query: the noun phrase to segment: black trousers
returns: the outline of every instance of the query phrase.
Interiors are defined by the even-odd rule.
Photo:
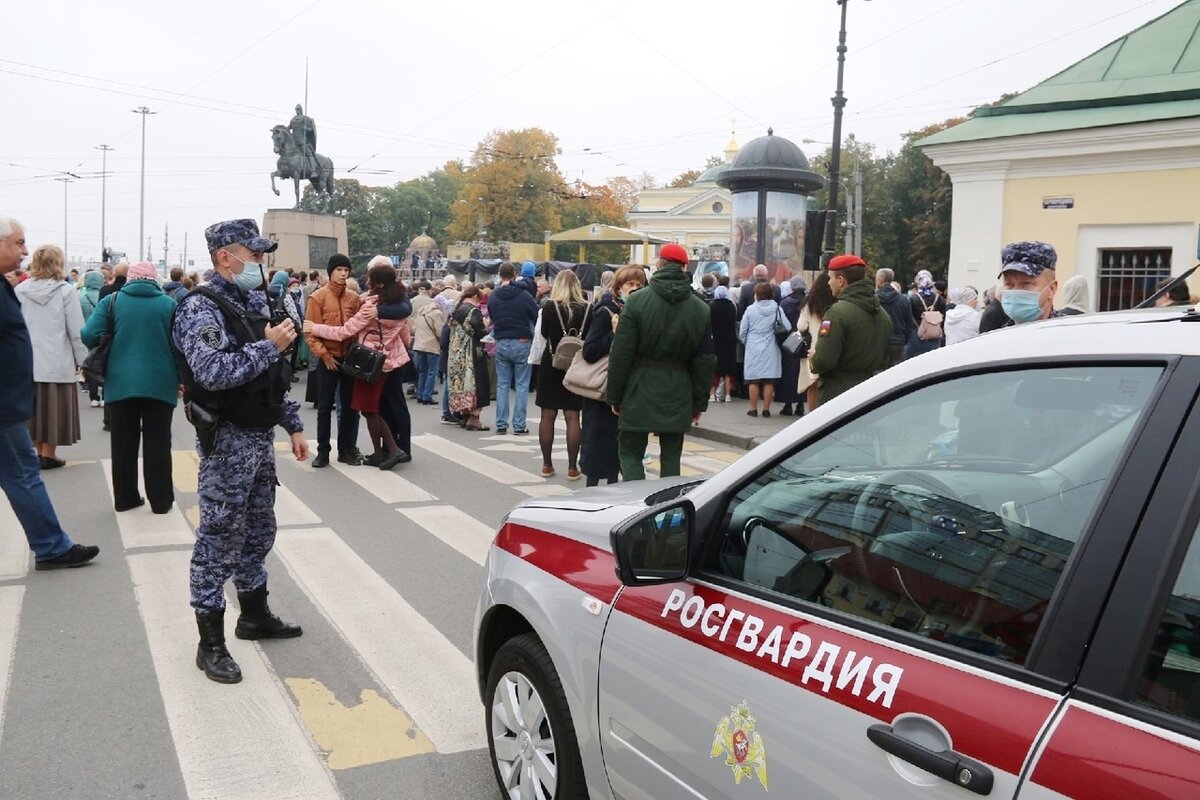
[[[140,442],[143,460],[143,478],[146,495],[153,511],[165,514],[174,503],[171,449],[171,425],[175,405],[148,398],[130,398],[105,404],[111,433],[112,476],[114,505],[117,510],[132,508],[139,503],[137,464]]]
[[[387,373],[380,404],[380,414],[389,428],[398,447],[405,452],[411,454],[411,418],[399,369]]]
[[[326,455],[330,454],[331,418],[336,396],[338,405],[337,428],[338,455],[351,454],[356,450],[359,428],[359,413],[351,409],[354,378],[337,371],[329,369],[321,362],[310,377],[315,377],[317,384],[317,453]]]

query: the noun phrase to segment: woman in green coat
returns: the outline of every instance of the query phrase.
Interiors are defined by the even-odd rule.
[[[93,348],[104,334],[113,334],[105,379],[105,399],[111,433],[112,480],[115,510],[121,512],[144,505],[145,501],[138,491],[137,460],[141,437],[145,488],[153,513],[167,514],[174,502],[171,451],[171,423],[178,396],[179,376],[170,341],[170,325],[176,302],[161,291],[155,268],[147,261],[132,265],[124,288],[101,299],[81,333],[85,345]],[[109,304],[114,304],[114,332],[108,329]]]

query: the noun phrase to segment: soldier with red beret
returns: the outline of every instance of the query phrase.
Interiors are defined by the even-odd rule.
[[[826,313],[819,329],[819,341],[811,360],[811,370],[820,375],[819,397],[821,405],[884,369],[892,327],[891,318],[882,307],[867,276],[867,264],[858,255],[841,255],[829,261],[830,287],[837,299]]]

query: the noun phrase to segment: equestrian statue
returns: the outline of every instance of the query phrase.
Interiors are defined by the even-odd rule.
[[[279,156],[275,171],[271,173],[272,189],[277,196],[281,194],[275,183],[276,177],[293,180],[297,209],[300,203],[300,180],[308,180],[314,191],[324,196],[327,203],[334,191],[334,168],[332,160],[316,152],[316,128],[312,118],[304,114],[302,105],[297,104],[295,108],[296,114],[288,125],[275,125],[272,130],[272,139],[275,153]]]

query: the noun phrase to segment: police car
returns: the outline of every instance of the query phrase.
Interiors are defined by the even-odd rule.
[[[506,517],[491,549],[476,618],[476,662],[491,755],[503,796],[514,798],[969,798],[1198,798],[1200,790],[1200,314],[1163,309],[1057,319],[987,335],[904,362],[821,407],[709,479],[636,482],[524,502]]]

